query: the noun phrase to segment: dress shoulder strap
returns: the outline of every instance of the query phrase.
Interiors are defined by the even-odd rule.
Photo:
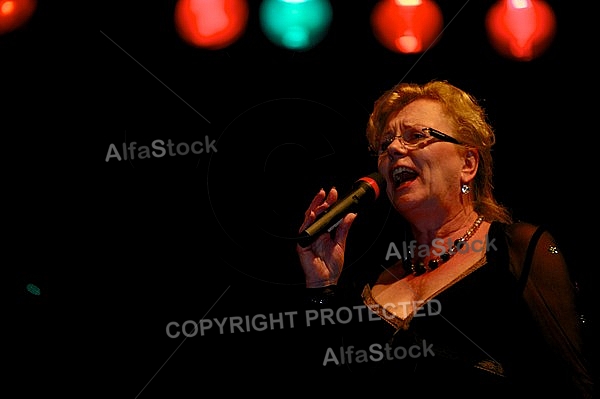
[[[522,269],[519,277],[518,284],[518,290],[522,293],[526,285],[533,258],[534,253],[539,239],[543,233],[546,229],[542,226],[538,226],[532,234],[526,251]]]
[[[527,283],[536,248],[541,237],[547,229],[543,226],[522,222],[517,222],[509,224],[496,224],[495,226],[503,233],[507,248],[507,253],[510,259],[509,263],[511,271],[517,281],[517,292],[522,293]]]

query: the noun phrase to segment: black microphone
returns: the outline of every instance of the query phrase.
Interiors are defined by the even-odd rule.
[[[353,190],[342,199],[337,201],[323,213],[308,227],[298,236],[298,244],[302,247],[306,247],[316,240],[317,237],[326,232],[329,233],[334,230],[337,226],[347,214],[357,212],[367,204],[374,202],[379,196],[380,192],[385,189],[386,183],[384,177],[377,171],[357,180],[353,186]]]

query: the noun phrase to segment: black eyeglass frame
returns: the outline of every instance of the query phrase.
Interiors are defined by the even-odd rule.
[[[432,137],[445,142],[448,142],[459,145],[464,145],[461,142],[453,137],[446,134],[436,129],[429,127],[425,127],[420,130],[426,133]],[[403,144],[409,148],[407,144],[402,137],[402,135],[396,135],[388,139],[391,139],[389,143],[384,150],[379,149],[375,150],[371,148],[369,149],[373,152],[378,156],[380,156],[384,153],[394,140],[400,138]],[[426,141],[424,141],[416,145],[422,144],[427,142]]]

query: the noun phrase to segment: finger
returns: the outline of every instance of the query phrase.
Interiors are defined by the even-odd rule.
[[[345,248],[347,237],[349,233],[350,228],[356,217],[358,213],[348,213],[342,220],[336,229],[335,234],[335,242],[343,248]]]
[[[326,196],[325,190],[322,187],[318,192],[313,198],[309,206],[305,212],[305,217],[308,217],[311,213],[318,205],[322,204]]]
[[[301,232],[317,219],[317,216],[322,213],[337,201],[338,193],[335,187],[332,187],[325,198],[325,189],[320,189],[313,199],[309,207],[306,211],[304,220],[302,224],[299,229],[299,232]]]
[[[322,187],[313,198],[309,206],[306,210],[304,214],[304,219],[298,231],[299,233],[301,232],[312,223],[313,223],[316,218],[315,210],[318,206],[318,205],[322,204],[326,196],[325,190]]]
[[[338,193],[336,188],[332,187],[329,192],[325,200],[320,205],[316,207],[315,212],[317,215],[321,213],[325,210],[329,208],[332,204],[336,202],[338,198]]]
[[[329,204],[335,203],[333,202],[337,201],[338,196],[338,192],[336,188],[334,187],[333,186],[330,190],[326,200]]]
[[[313,211],[306,211],[304,220],[300,227],[298,232],[300,233],[303,231],[311,224],[316,220],[316,213]]]

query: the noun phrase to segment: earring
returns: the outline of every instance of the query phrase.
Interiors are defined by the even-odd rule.
[[[466,195],[467,194],[470,192],[470,188],[469,185],[465,184],[464,183],[461,187],[461,192]]]

